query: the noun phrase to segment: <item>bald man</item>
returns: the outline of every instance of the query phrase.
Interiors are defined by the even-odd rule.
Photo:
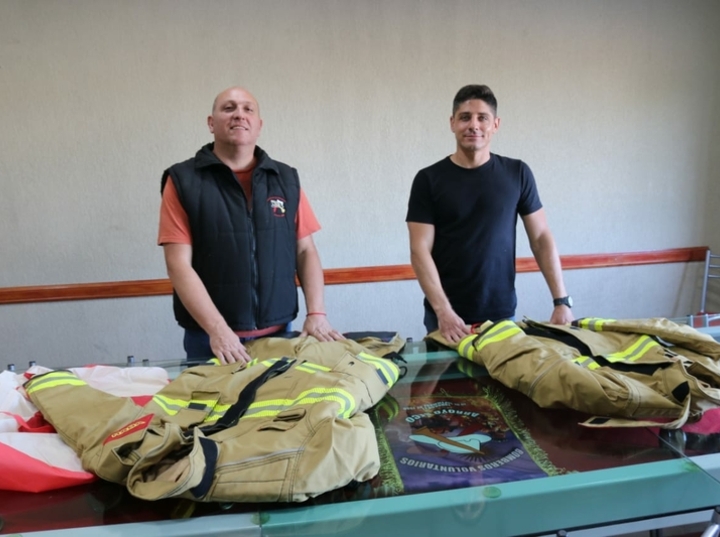
[[[300,282],[308,308],[301,335],[311,335],[322,341],[343,339],[326,318],[322,267],[312,236],[320,226],[300,186],[298,174],[294,168],[272,159],[256,144],[263,125],[257,100],[244,88],[232,86],[215,97],[207,125],[215,141],[201,148],[193,158],[170,167],[164,172],[161,185],[162,197],[158,243],[163,246],[168,274],[174,289],[173,306],[176,319],[185,330],[184,345],[188,360],[218,357],[222,363],[247,362],[250,358],[243,344],[246,340],[284,333],[299,312],[295,276]]]

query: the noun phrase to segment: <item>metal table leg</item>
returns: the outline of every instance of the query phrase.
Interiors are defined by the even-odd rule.
[[[711,520],[711,524],[706,528],[701,537],[720,537],[720,507],[716,507],[712,515]]]

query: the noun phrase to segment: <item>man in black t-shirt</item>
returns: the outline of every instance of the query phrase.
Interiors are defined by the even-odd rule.
[[[439,328],[446,339],[456,343],[469,331],[467,325],[514,317],[516,305],[515,280],[516,225],[518,214],[522,219],[532,251],[551,292],[554,306],[550,321],[558,325],[574,320],[571,311],[572,301],[565,291],[560,261],[531,170],[524,162],[490,153],[490,141],[500,125],[495,95],[486,85],[471,85],[461,88],[455,96],[450,124],[457,143],[455,153],[417,173],[411,189],[407,217],[411,248],[411,262],[425,296],[425,327],[429,332]]]

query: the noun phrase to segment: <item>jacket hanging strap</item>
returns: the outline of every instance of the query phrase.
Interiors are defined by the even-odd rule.
[[[189,491],[197,499],[204,497],[208,492],[212,484],[216,468],[219,452],[217,443],[207,436],[233,426],[242,417],[254,400],[257,390],[266,382],[273,377],[283,373],[293,364],[294,360],[283,356],[259,376],[245,386],[239,395],[237,400],[216,423],[206,427],[197,428],[204,434],[201,436],[197,436],[205,464],[202,478],[200,483]],[[194,434],[193,428],[184,432],[187,438]]]
[[[277,361],[262,374],[246,385],[240,393],[237,400],[224,414],[216,423],[199,429],[207,436],[225,429],[234,426],[245,413],[254,400],[257,390],[266,382],[273,377],[283,373],[288,370],[295,360],[284,357]]]

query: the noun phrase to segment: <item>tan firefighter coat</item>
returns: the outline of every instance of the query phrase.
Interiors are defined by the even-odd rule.
[[[61,436],[79,455],[85,469],[108,481],[126,484],[132,495],[149,500],[177,497],[206,501],[256,502],[302,501],[354,481],[366,481],[378,473],[380,463],[373,426],[364,411],[381,400],[400,374],[392,360],[380,356],[403,346],[399,337],[388,343],[369,340],[367,347],[351,340],[323,343],[309,337],[291,339],[265,338],[246,346],[254,360],[248,365],[202,365],[186,369],[144,407],[136,406],[130,399],[116,397],[88,386],[69,371],[55,371],[30,379],[25,385],[26,393]]]
[[[509,387],[521,391],[542,407],[567,407],[597,416],[584,424],[590,426],[643,426],[652,425],[676,429],[689,420],[698,420],[704,411],[720,404],[720,343],[690,327],[664,319],[618,320],[588,318],[576,321],[569,326],[527,321],[522,322],[504,321],[485,324],[475,329],[478,333],[466,337],[457,345],[451,345],[436,331],[427,337],[457,349],[460,355],[486,367],[490,375]]]

